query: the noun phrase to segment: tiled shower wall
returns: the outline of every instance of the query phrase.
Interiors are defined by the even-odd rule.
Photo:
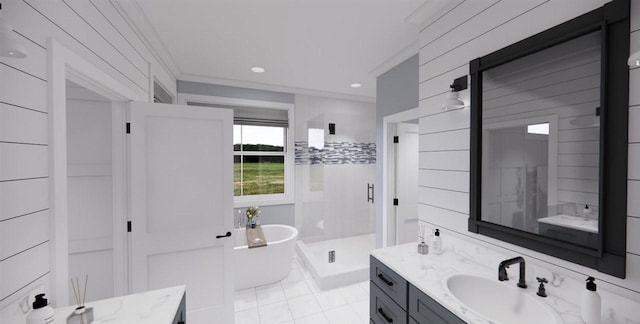
[[[457,235],[477,245],[491,246],[509,255],[519,254],[541,266],[550,268],[576,280],[583,280],[586,275],[592,275],[600,281],[599,287],[640,302],[640,241],[637,234],[640,230],[640,140],[640,94],[637,90],[640,85],[640,68],[630,69],[630,95],[628,196],[627,279],[615,278],[590,269],[493,239],[468,232],[467,221],[469,214],[469,135],[470,120],[469,109],[444,112],[441,107],[449,90],[448,86],[456,78],[469,73],[468,62],[601,6],[608,1],[572,1],[570,5],[560,0],[520,1],[460,1],[457,6],[432,22],[420,32],[420,106],[422,113],[420,120],[420,165],[419,196],[420,220],[429,226],[442,228],[446,243],[446,235]],[[631,52],[640,51],[640,1],[632,0]],[[438,137],[446,138],[437,149],[425,148],[424,144]],[[469,103],[469,90],[460,93],[465,101]]]
[[[308,96],[296,95],[295,122],[295,153],[296,191],[295,208],[296,226],[300,231],[300,239],[309,242],[374,233],[374,204],[367,201],[367,185],[374,183],[376,149],[375,144],[375,105],[370,103]],[[328,123],[334,123],[336,128],[335,135],[329,135]],[[316,132],[316,136],[309,139],[309,128]]]

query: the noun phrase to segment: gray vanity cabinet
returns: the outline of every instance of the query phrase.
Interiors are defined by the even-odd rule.
[[[380,290],[387,294],[392,300],[404,309],[406,309],[405,305],[407,304],[407,281],[402,277],[378,260],[371,256],[370,259],[370,278],[371,282],[378,286]]]
[[[422,324],[464,324],[465,322],[452,313],[414,286],[409,283],[409,310],[408,310],[410,317],[415,319],[415,322]]]
[[[182,296],[182,298],[179,306],[174,318],[172,322],[172,324],[185,324],[187,323],[186,318],[186,291]]]
[[[415,287],[409,283],[401,276],[372,256],[370,258],[370,322],[374,324],[459,324],[466,323]]]
[[[398,323],[403,324],[407,324],[407,284],[406,280],[389,268],[373,257],[370,257],[370,318],[372,323],[381,324]]]
[[[371,282],[370,285],[370,318],[373,323],[380,324],[396,323],[401,324],[407,324],[407,311],[385,294],[375,283]]]

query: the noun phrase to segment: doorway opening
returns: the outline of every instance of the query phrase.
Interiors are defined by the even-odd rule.
[[[414,108],[392,115],[383,118],[383,124],[383,227],[383,246],[388,246],[417,241],[419,224],[418,213],[419,142],[418,119],[420,117],[419,108]]]
[[[146,100],[149,94],[129,88],[50,38],[46,44],[49,51],[49,63],[48,85],[50,106],[49,111],[49,156],[51,228],[51,267],[52,279],[51,286],[52,304],[58,307],[74,303],[69,279],[77,275],[82,283],[88,273],[92,289],[88,290],[88,300],[121,295],[128,293],[126,241],[127,237],[125,230],[127,221],[125,162],[125,102],[135,100]],[[102,263],[92,264],[95,259],[109,259]],[[95,269],[104,265],[106,269]],[[98,127],[94,131],[88,127]],[[83,104],[80,99],[87,99]]]
[[[67,79],[66,86],[66,126],[67,162],[68,248],[68,259],[69,279],[78,278],[79,284],[84,285],[85,278],[90,278],[91,289],[87,290],[86,301],[116,297],[116,267],[114,245],[114,186],[112,152],[112,105],[111,100],[73,82]],[[69,304],[75,303],[74,294],[69,286]]]

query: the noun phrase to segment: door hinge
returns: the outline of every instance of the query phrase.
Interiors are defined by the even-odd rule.
[[[399,201],[398,198],[394,198],[393,200],[393,204],[394,206],[398,206]]]
[[[126,124],[126,134],[130,134],[131,130],[131,125],[128,121]]]
[[[131,221],[127,221],[127,232],[131,232],[132,230],[132,223]]]
[[[399,136],[394,136],[393,139],[393,143],[399,143]]]

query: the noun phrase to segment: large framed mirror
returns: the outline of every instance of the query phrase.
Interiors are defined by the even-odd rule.
[[[471,185],[469,230],[586,266],[621,278],[625,277],[626,225],[629,70],[626,63],[629,53],[629,0],[614,0],[600,8],[471,62]]]

